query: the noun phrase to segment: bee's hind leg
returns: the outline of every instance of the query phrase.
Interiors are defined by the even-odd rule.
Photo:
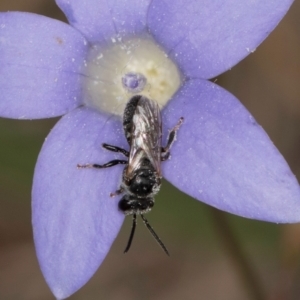
[[[176,135],[178,130],[182,124],[185,118],[181,117],[178,122],[169,133],[167,141],[167,145],[161,149],[161,161],[163,161],[167,160],[170,156],[170,149],[172,146],[172,145],[176,139]]]

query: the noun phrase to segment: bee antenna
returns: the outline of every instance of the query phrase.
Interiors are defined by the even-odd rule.
[[[136,214],[133,214],[133,218],[132,227],[130,235],[126,248],[125,247],[124,253],[128,252],[129,248],[130,249],[133,238],[135,232],[136,224],[137,223],[136,220]]]
[[[144,223],[150,232],[161,247],[168,256],[170,256],[170,255],[167,249],[163,243],[155,232],[154,230],[148,222],[146,218],[145,218],[143,214],[141,214],[141,217]]]

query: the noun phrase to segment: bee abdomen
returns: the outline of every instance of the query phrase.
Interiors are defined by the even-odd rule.
[[[130,141],[133,123],[132,121],[139,101],[142,97],[143,96],[137,95],[130,99],[126,105],[124,112],[123,119],[123,127],[126,138],[129,144],[130,144]]]

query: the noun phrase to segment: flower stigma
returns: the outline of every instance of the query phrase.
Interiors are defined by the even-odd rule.
[[[135,73],[131,72],[132,73],[126,73],[122,78],[122,83],[124,88],[127,89],[128,92],[133,93],[137,93],[141,92],[144,88],[146,84],[147,80],[144,75],[139,73]]]
[[[112,38],[108,45],[95,45],[91,47],[86,64],[84,87],[87,95],[85,104],[99,110],[119,115],[123,114],[125,106],[129,99],[136,94],[143,95],[156,101],[162,109],[179,88],[182,82],[182,77],[176,65],[160,47],[150,37],[134,38],[124,40],[120,37]]]

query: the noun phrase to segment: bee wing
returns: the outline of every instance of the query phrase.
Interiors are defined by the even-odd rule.
[[[157,172],[160,177],[161,173],[160,165],[161,161],[161,148],[162,126],[160,109],[157,103],[145,97],[141,97],[136,107],[135,113],[133,114],[132,123],[132,129],[130,145],[130,149],[129,162],[127,170],[127,175],[130,176],[136,170],[141,167],[142,159],[147,157]]]

